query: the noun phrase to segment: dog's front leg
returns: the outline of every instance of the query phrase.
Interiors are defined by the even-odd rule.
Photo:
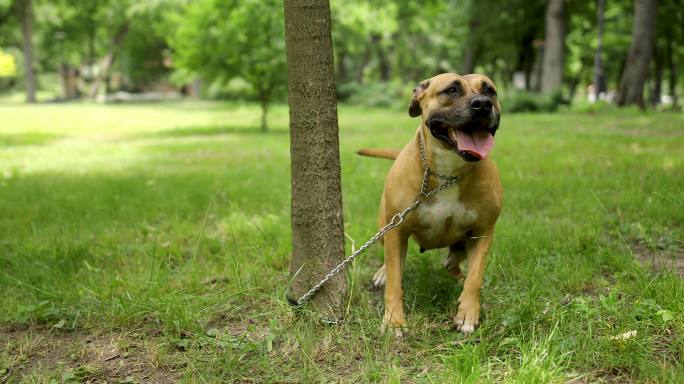
[[[459,298],[459,304],[457,314],[454,319],[457,329],[467,335],[473,332],[479,322],[480,308],[480,292],[484,274],[486,257],[492,242],[493,234],[493,228],[486,231],[473,233],[472,237],[466,240],[466,250],[468,261],[468,269],[462,292]]]
[[[386,275],[386,281],[384,298],[385,300],[385,312],[383,320],[383,329],[389,328],[394,329],[396,336],[401,336],[401,328],[405,326],[405,320],[403,308],[402,276],[403,262],[407,249],[408,237],[398,230],[391,231],[384,237],[384,264]]]

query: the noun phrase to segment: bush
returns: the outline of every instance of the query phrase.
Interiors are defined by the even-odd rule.
[[[385,82],[362,84],[354,82],[339,84],[337,92],[338,100],[347,102],[351,104],[373,107],[391,108],[398,109],[403,106],[407,106],[409,102],[411,89],[407,88],[406,84],[398,82]]]
[[[501,99],[502,109],[506,112],[553,112],[557,110],[560,104],[564,104],[560,92],[552,95],[545,95],[537,93],[527,92],[518,92],[505,94]]]
[[[576,101],[573,103],[572,110],[574,111],[588,113],[616,112],[618,108],[615,104],[602,100],[592,103],[588,101],[583,100],[581,101]]]

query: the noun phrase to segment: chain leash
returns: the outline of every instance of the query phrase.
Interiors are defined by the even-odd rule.
[[[418,207],[426,200],[435,194],[453,185],[463,178],[460,176],[447,176],[432,171],[429,167],[426,156],[421,131],[418,138],[419,144],[420,156],[424,172],[420,191],[412,204],[402,211],[394,215],[388,224],[383,227],[364,244],[329,272],[325,276],[321,281],[314,286],[296,301],[296,307],[299,308],[306,302],[331,279],[341,271],[360,254],[387,234],[391,230],[401,225],[407,215]],[[429,183],[429,179],[432,174],[445,182],[428,191]]]

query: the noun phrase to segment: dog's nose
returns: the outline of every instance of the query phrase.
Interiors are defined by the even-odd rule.
[[[492,108],[492,103],[489,97],[483,96],[478,96],[471,99],[470,107],[474,113],[487,113],[491,112]]]

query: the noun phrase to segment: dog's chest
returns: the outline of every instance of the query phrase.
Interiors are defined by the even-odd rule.
[[[468,209],[459,199],[459,193],[458,186],[454,186],[437,193],[433,196],[416,210],[417,224],[414,237],[421,246],[426,249],[440,248],[448,246],[462,239],[477,218],[477,212],[472,209]]]

